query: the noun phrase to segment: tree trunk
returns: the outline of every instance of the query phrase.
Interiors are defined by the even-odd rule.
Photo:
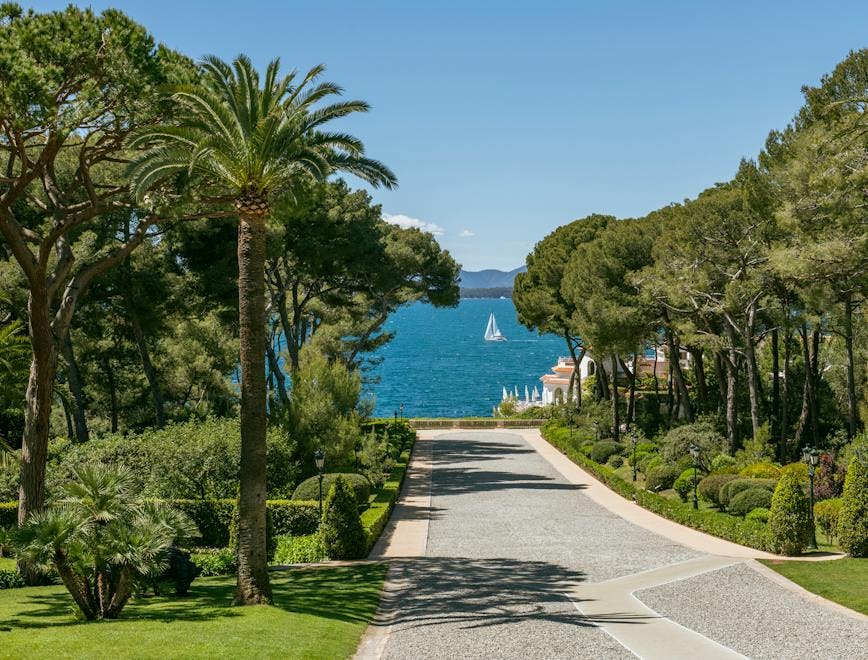
[[[737,394],[737,356],[734,348],[730,348],[728,355],[723,356],[724,367],[726,372],[726,416],[727,438],[731,455],[734,455],[738,447],[738,431],[737,404],[736,398]]]
[[[818,359],[820,343],[820,329],[818,325],[812,332],[810,368],[811,376],[811,395],[810,399],[811,411],[811,425],[813,446],[817,447],[820,441],[819,428],[818,387],[820,380]]]
[[[635,394],[636,372],[638,357],[634,351],[633,356],[633,371],[629,370],[623,360],[618,356],[619,363],[622,369],[628,377],[629,385],[629,392],[626,424],[628,427],[634,422],[635,410]]]
[[[565,334],[564,337],[571,357],[574,365],[571,382],[571,387],[574,387],[576,395],[576,410],[581,409],[582,400],[580,364],[585,354],[586,350],[583,346],[578,356],[576,353],[575,347],[570,336]]]
[[[779,435],[779,439],[781,450],[781,462],[784,463],[786,455],[786,439],[789,428],[789,388],[792,334],[790,328],[785,325],[784,343],[783,378],[781,393],[781,413]]]
[[[685,420],[689,422],[693,422],[693,413],[686,384],[680,364],[680,346],[674,332],[667,330],[669,349],[669,362],[673,380],[673,385],[676,389],[678,394],[678,407],[676,411],[677,417]]]
[[[270,374],[273,376],[280,403],[285,406],[289,403],[289,399],[286,387],[286,378],[280,366],[275,350],[270,341],[266,342],[267,355],[270,369]]]
[[[150,389],[155,411],[155,420],[158,428],[162,428],[165,424],[164,403],[157,373],[151,361],[145,335],[138,317],[129,298],[127,307],[129,319],[144,371]]]
[[[686,347],[693,359],[694,373],[696,382],[697,396],[701,409],[704,411],[708,409],[708,391],[704,366],[704,357],[702,348],[690,347]]]
[[[241,213],[238,238],[239,294],[239,328],[241,383],[241,445],[240,488],[238,504],[238,561],[237,584],[234,602],[240,605],[271,603],[271,592],[267,567],[266,534],[266,397],[265,366],[266,354],[264,269],[266,245],[266,230],[264,214],[247,214]]]
[[[89,440],[89,432],[86,419],[86,405],[80,373],[75,356],[71,333],[67,333],[61,344],[62,354],[67,367],[66,371],[68,384],[74,400],[73,414],[76,440],[83,442]]]
[[[618,365],[620,360],[616,353],[612,353],[612,381],[611,385],[612,393],[612,410],[613,432],[613,437],[616,442],[620,440],[620,423],[619,400],[619,395],[617,379],[617,375]]]
[[[607,372],[603,364],[603,359],[596,360],[597,372],[597,382],[599,386],[599,398],[602,400],[609,400],[610,396],[609,380]]]
[[[51,327],[51,320],[46,292],[41,280],[32,289],[28,300],[29,328],[32,350],[32,357],[26,395],[25,423],[21,456],[18,522],[23,523],[30,514],[43,509],[45,474],[53,389],[57,365],[57,353]]]
[[[110,408],[111,432],[116,433],[118,429],[118,407],[116,386],[114,373],[109,359],[105,359],[103,363],[103,369],[109,390],[110,398]]]
[[[758,377],[754,343],[752,331],[746,330],[743,336],[745,343],[745,359],[746,363],[749,395],[751,421],[753,437],[757,436],[761,425],[760,412],[760,399],[758,383]]]
[[[72,415],[70,411],[70,406],[66,396],[61,390],[55,390],[55,391],[59,398],[62,406],[67,429],[67,438],[75,438],[75,432],[73,424]]]
[[[780,434],[780,396],[779,333],[776,326],[771,332],[772,375],[772,397],[770,421],[770,429],[771,437],[773,442],[778,441],[778,450],[777,454],[778,461],[783,462],[783,445],[779,442]]]
[[[857,406],[856,401],[855,368],[853,344],[854,339],[853,334],[853,306],[852,296],[848,295],[845,301],[845,342],[847,358],[847,382],[848,404],[848,438],[851,439],[855,437],[859,423]]]

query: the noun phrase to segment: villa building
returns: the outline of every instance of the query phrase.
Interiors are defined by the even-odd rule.
[[[551,369],[552,373],[545,374],[540,379],[542,383],[541,404],[546,405],[564,401],[568,392],[570,379],[574,368],[574,361],[572,357],[561,356]],[[636,372],[639,376],[650,375],[656,372],[657,376],[665,381],[668,376],[669,369],[668,350],[665,346],[647,347],[647,349],[637,358]],[[590,351],[586,351],[579,364],[578,372],[582,381],[597,374],[597,364]],[[690,354],[682,349],[678,360],[682,369],[688,369],[692,365]],[[607,373],[612,373],[612,358],[603,358],[602,363]],[[632,356],[624,361],[628,368],[633,371]],[[618,377],[624,376],[624,370],[617,364]]]

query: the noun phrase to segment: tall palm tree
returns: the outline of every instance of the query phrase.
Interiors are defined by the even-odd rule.
[[[241,393],[241,466],[239,503],[237,604],[254,604],[271,602],[266,555],[266,349],[264,271],[266,246],[266,221],[274,197],[291,191],[293,184],[304,178],[322,180],[335,171],[349,172],[376,186],[396,186],[395,175],[381,163],[365,157],[362,141],[348,134],[323,130],[323,126],[332,120],[370,109],[364,101],[351,101],[320,105],[321,100],[343,93],[339,85],[318,81],[325,67],[315,66],[298,82],[296,71],[280,78],[278,59],[269,63],[263,82],[247,56],[239,55],[231,65],[215,57],[206,57],[200,65],[202,74],[196,84],[175,88],[171,95],[179,113],[175,123],[142,129],[130,137],[129,147],[145,149],[130,165],[131,190],[140,201],[156,187],[183,182],[203,203],[217,201],[231,204],[240,219],[238,239]]]

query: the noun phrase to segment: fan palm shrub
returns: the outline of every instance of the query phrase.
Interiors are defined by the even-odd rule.
[[[167,568],[170,548],[197,535],[195,525],[182,513],[161,503],[144,500],[134,489],[132,474],[126,468],[94,464],[77,468],[72,481],[63,486],[63,496],[42,511],[32,514],[15,533],[15,544],[19,561],[30,570],[43,573],[55,570],[70,593],[82,616],[88,620],[117,618],[130,597],[136,578],[154,576]]]
[[[321,105],[322,100],[343,93],[339,85],[318,81],[325,67],[314,67],[298,80],[296,71],[281,77],[278,59],[269,64],[262,80],[247,56],[239,55],[231,65],[215,57],[204,58],[198,82],[171,90],[171,99],[177,107],[175,124],[147,127],[131,135],[129,147],[142,150],[129,167],[132,191],[145,205],[160,202],[160,193],[181,183],[197,202],[215,210],[231,210],[239,219],[238,248],[239,328],[241,383],[241,452],[238,541],[238,572],[235,602],[239,604],[268,603],[271,599],[266,560],[266,469],[265,290],[266,222],[274,197],[291,193],[293,186],[304,179],[320,180],[337,171],[352,173],[374,186],[391,187],[397,183],[394,174],[380,162],[365,157],[363,143],[349,134],[324,130],[330,121],[370,109],[364,101],[349,101]]]

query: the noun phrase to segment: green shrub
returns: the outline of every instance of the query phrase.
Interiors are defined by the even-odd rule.
[[[318,501],[292,500],[268,500],[267,506],[271,514],[275,536],[285,535],[302,536],[314,533],[318,528],[320,520]]]
[[[690,460],[689,445],[694,444],[699,446],[701,450],[699,461],[703,470],[707,471],[710,465],[711,458],[722,452],[726,445],[726,440],[718,431],[714,420],[708,416],[700,419],[693,423],[674,428],[667,433],[660,441],[660,453],[666,463],[676,463],[682,459]],[[682,469],[688,466],[683,464]]]
[[[621,467],[624,463],[624,458],[616,454],[609,457],[607,464],[614,469]]]
[[[650,454],[657,453],[659,449],[658,445],[653,442],[648,441],[644,442],[638,442],[636,446],[636,453],[645,452]]]
[[[193,500],[183,499],[181,500],[171,500],[171,504],[182,511],[196,524],[201,536],[199,542],[203,547],[221,548],[229,545],[230,529],[236,502],[232,499]]]
[[[370,551],[384,529],[398,495],[409,463],[412,447],[412,443],[403,451],[391,472],[389,478],[383,486],[376,494],[369,507],[361,514],[361,519],[366,535],[366,550]]]
[[[748,465],[739,471],[739,475],[748,478],[767,478],[777,480],[781,475],[781,469],[773,464],[768,462],[761,462]]]
[[[840,546],[853,557],[868,557],[868,470],[864,461],[854,455],[849,464],[844,484],[841,507],[838,520],[838,533]]]
[[[653,454],[648,456],[647,460],[641,462],[637,467],[647,476],[648,472],[654,468],[658,467],[663,465],[663,461],[659,454]]]
[[[810,524],[808,502],[797,477],[793,472],[787,472],[781,478],[776,488],[772,499],[770,519],[768,524],[771,535],[772,545],[776,552],[787,555],[796,555],[802,552],[809,540]]]
[[[704,500],[710,502],[716,506],[721,508],[720,497],[720,492],[723,486],[732,481],[738,479],[738,476],[733,474],[712,474],[701,479],[698,485],[698,492],[700,497]]]
[[[796,475],[798,479],[801,483],[808,483],[808,474],[807,465],[801,461],[784,465],[781,469],[781,475],[788,473],[792,473]]]
[[[773,459],[775,455],[774,448],[771,443],[771,436],[768,422],[765,422],[758,430],[756,436],[746,439],[743,444],[743,447],[736,452],[735,458],[739,466],[742,467],[758,463],[770,463]]]
[[[838,536],[839,517],[842,504],[842,497],[823,500],[814,504],[814,516],[817,523],[823,530],[830,545]]]
[[[679,496],[683,502],[687,502],[689,495],[693,492],[694,486],[694,479],[696,479],[698,490],[698,482],[702,477],[702,473],[697,470],[696,473],[692,467],[683,470],[673,484],[673,488]]]
[[[362,475],[354,473],[329,473],[323,475],[323,494],[324,498],[330,491],[332,486],[339,477],[348,481],[353,490],[357,502],[361,505],[367,504],[371,491],[371,483]],[[292,500],[319,500],[319,477],[315,476],[305,480],[298,486],[292,496]]]
[[[601,464],[605,464],[610,456],[621,453],[623,450],[623,445],[611,440],[603,440],[594,444],[591,449],[590,456],[591,460]]]
[[[659,465],[648,470],[646,480],[646,488],[651,491],[655,492],[668,489],[672,487],[680,472],[676,466],[672,465]]]
[[[772,500],[772,492],[764,488],[750,488],[740,492],[731,499],[728,509],[729,513],[733,515],[744,517],[753,510],[759,508],[769,508]]]
[[[237,562],[236,553],[230,548],[199,548],[191,554],[191,561],[201,570],[201,575],[205,577],[214,576],[232,575],[236,573],[237,569]]]
[[[324,510],[321,530],[326,554],[332,559],[357,559],[363,557],[366,552],[366,541],[365,532],[358,513],[358,504],[349,481],[339,475],[334,481],[324,504]]]
[[[0,502],[0,527],[3,527],[11,529],[17,527],[18,519],[18,502]]]
[[[749,521],[754,521],[766,524],[768,523],[770,516],[770,510],[767,508],[760,507],[752,510],[745,516],[745,519]]]
[[[691,506],[645,490],[637,490],[632,483],[622,478],[610,468],[596,464],[588,459],[568,441],[568,432],[555,422],[547,422],[542,428],[542,432],[547,441],[560,450],[571,460],[582,467],[619,495],[627,499],[634,499],[641,506],[668,519],[701,531],[747,546],[762,550],[772,550],[767,527],[761,523],[724,515],[711,511],[694,510]]]
[[[0,569],[0,590],[6,589],[17,588],[25,586],[24,580],[16,570],[12,570]]]
[[[710,468],[712,473],[729,474],[738,474],[737,462],[735,458],[725,453],[718,453],[711,461]]]
[[[752,479],[740,478],[728,482],[720,489],[719,500],[720,505],[724,508],[728,508],[732,499],[741,492],[753,488],[762,488],[767,489],[770,493],[774,491],[777,481],[772,479]]]
[[[2,558],[9,555],[13,542],[11,529],[15,528],[0,527],[0,558]]]
[[[287,535],[279,536],[277,540],[277,548],[275,556],[275,563],[283,565],[288,564],[310,563],[319,562],[327,559],[322,535],[317,533],[301,536],[293,536]]]

